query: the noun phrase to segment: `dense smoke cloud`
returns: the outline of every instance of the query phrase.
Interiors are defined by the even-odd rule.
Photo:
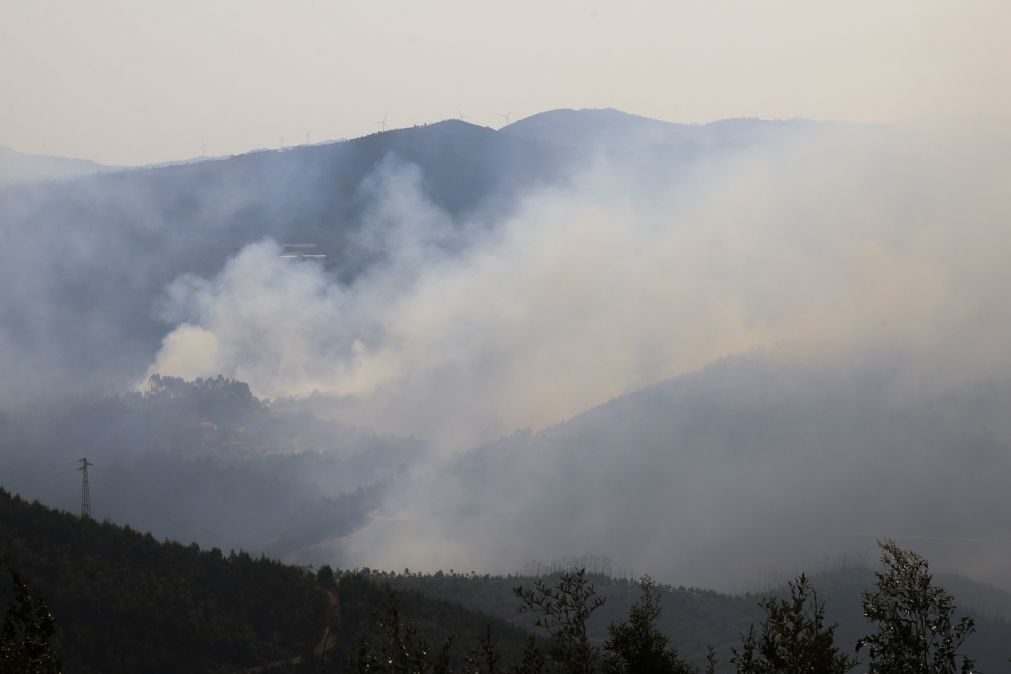
[[[392,159],[370,178],[376,206],[370,216],[391,255],[351,284],[340,284],[316,265],[279,260],[277,246],[266,241],[244,249],[215,278],[182,278],[169,289],[164,317],[183,322],[166,339],[151,371],[238,376],[267,396],[318,391],[317,408],[344,421],[425,439],[448,460],[416,466],[411,482],[399,484],[366,528],[331,544],[333,558],[373,566],[514,571],[530,560],[595,552],[674,581],[738,588],[812,564],[869,554],[875,536],[903,536],[946,566],[1006,585],[1004,521],[989,495],[1001,489],[988,476],[1005,473],[1011,436],[1002,411],[1011,402],[1007,286],[1008,163],[992,147],[877,128],[822,127],[689,164],[603,151],[565,186],[528,191],[511,214],[490,228],[454,221],[427,202],[416,170]],[[467,232],[459,250],[427,245],[453,228]],[[561,421],[635,389],[697,371],[556,425]],[[978,486],[972,497],[942,498],[965,474]],[[730,354],[754,354],[700,370]]]
[[[1003,313],[998,292],[1004,273],[998,252],[1007,240],[1001,224],[1008,209],[994,169],[969,152],[939,150],[922,140],[874,129],[830,129],[674,175],[646,180],[641,166],[601,158],[565,187],[528,193],[515,213],[492,230],[470,228],[472,242],[458,255],[427,243],[447,238],[451,219],[426,200],[416,169],[389,160],[369,180],[375,204],[365,236],[383,237],[376,245],[392,252],[388,260],[348,286],[336,282],[317,266],[280,259],[276,245],[266,242],[247,247],[210,280],[186,276],[170,286],[162,316],[181,325],[167,337],[150,371],[193,377],[222,373],[247,381],[262,396],[333,393],[335,406],[358,423],[425,437],[456,450],[526,427],[542,428],[627,391],[697,368],[724,355],[791,342],[801,349],[870,341],[924,349],[944,343],[989,369],[998,363],[977,353],[1000,343],[988,334],[963,334],[985,312],[992,333]]]

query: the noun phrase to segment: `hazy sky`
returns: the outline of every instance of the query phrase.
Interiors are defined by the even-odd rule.
[[[884,122],[935,122],[993,126],[1011,113],[1007,83],[1011,78],[1011,3],[1006,0],[722,0],[653,2],[588,0],[487,2],[472,0],[359,1],[175,0],[168,2],[128,0],[2,0],[0,8],[0,143],[22,151],[89,158],[108,163],[144,163],[197,156],[204,142],[208,154],[224,154],[294,143],[346,137],[372,132],[386,113],[391,128],[464,115],[473,123],[499,127],[508,112],[513,119],[555,107],[612,107],[672,121],[704,121],[732,116],[803,117]]]

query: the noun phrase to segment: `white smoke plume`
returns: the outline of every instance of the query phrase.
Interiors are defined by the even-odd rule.
[[[193,377],[222,374],[249,382],[257,393],[268,397],[331,393],[340,412],[360,424],[427,438],[440,447],[458,450],[525,427],[542,428],[630,390],[700,367],[723,356],[788,343],[799,349],[890,343],[916,349],[949,345],[961,369],[1007,367],[1000,346],[1008,316],[1001,300],[1009,200],[1001,186],[1008,167],[971,147],[941,146],[880,129],[832,130],[769,146],[732,160],[643,179],[644,168],[600,159],[566,187],[529,194],[507,219],[490,227],[452,222],[426,200],[418,171],[391,158],[364,185],[374,199],[369,235],[388,258],[350,286],[340,284],[315,264],[280,259],[277,244],[265,241],[242,250],[214,279],[183,277],[169,287],[161,314],[179,326],[167,336],[149,371]],[[436,244],[452,238],[455,228],[467,242],[455,254]],[[989,330],[968,332],[985,317]]]

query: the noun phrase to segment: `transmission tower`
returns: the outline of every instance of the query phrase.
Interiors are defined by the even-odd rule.
[[[90,518],[90,492],[88,472],[88,467],[95,465],[84,458],[78,460],[81,465],[79,469],[82,473],[81,511],[81,518]]]

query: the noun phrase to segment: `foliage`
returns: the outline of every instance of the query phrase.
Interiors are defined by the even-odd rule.
[[[482,662],[487,663],[487,649],[494,649],[496,672],[513,672],[524,657],[524,647],[530,648],[529,633],[494,617],[484,616],[449,602],[426,597],[417,592],[393,590],[385,584],[381,584],[383,576],[366,571],[341,573],[335,590],[340,599],[340,622],[333,648],[326,660],[334,665],[327,672],[343,672],[348,670],[340,667],[348,662],[350,671],[390,671],[382,668],[383,653],[405,652],[418,654],[419,649],[428,653],[428,672],[447,665],[453,671],[481,672]],[[443,644],[440,650],[429,649],[427,644]],[[539,651],[540,644],[535,641],[534,648]],[[396,617],[390,612],[395,606]],[[475,658],[481,661],[473,665]]]
[[[675,643],[681,657],[688,662],[704,665],[708,645],[714,646],[724,665],[730,655],[730,648],[739,642],[739,635],[751,623],[762,618],[755,595],[728,595],[698,588],[680,587],[657,583],[664,609],[657,619],[657,629]],[[535,630],[535,615],[516,613],[514,602],[516,584],[532,585],[536,578],[528,576],[497,576],[449,570],[432,573],[391,574],[372,571],[373,575],[399,589],[409,589],[460,604],[472,610],[500,617],[520,627]],[[591,641],[602,644],[609,638],[609,624],[624,622],[642,593],[638,582],[627,578],[614,578],[586,573],[598,593],[607,597],[607,602],[592,614],[587,623],[587,632]],[[558,580],[558,574],[544,578],[549,584]],[[862,633],[856,630],[849,641],[854,641]],[[860,608],[854,599],[853,611]]]
[[[863,594],[864,613],[869,622],[877,623],[877,631],[858,640],[857,650],[867,647],[870,659],[869,673],[908,674],[943,674],[968,673],[974,670],[974,660],[959,654],[959,650],[968,636],[975,630],[973,618],[963,617],[954,622],[955,598],[942,588],[934,585],[927,561],[914,552],[898,547],[893,540],[878,541],[882,551],[883,570],[876,572],[877,590]]]
[[[419,637],[416,628],[402,616],[402,604],[397,595],[387,587],[384,613],[378,622],[383,631],[377,645],[366,639],[361,640],[357,654],[351,663],[351,670],[362,674],[370,673],[395,674],[447,674],[450,670],[450,650],[453,638],[448,636],[439,652],[433,654],[426,640]]]
[[[588,582],[584,568],[570,573],[562,573],[555,586],[549,586],[540,579],[535,580],[533,589],[526,589],[521,586],[514,588],[514,594],[522,601],[518,612],[536,614],[535,625],[547,632],[552,642],[550,661],[561,671],[570,674],[588,674],[593,671],[599,657],[599,649],[591,643],[586,630],[586,624],[591,614],[605,604],[605,599],[597,595],[593,586]]]
[[[738,674],[843,674],[857,665],[856,661],[842,652],[834,643],[835,626],[826,626],[824,602],[820,602],[815,591],[804,573],[797,580],[789,583],[790,598],[767,597],[759,603],[767,614],[757,637],[753,626],[743,638],[741,652],[735,650],[733,660]]]
[[[489,624],[486,628],[485,634],[480,640],[477,648],[469,653],[465,661],[467,671],[482,674],[497,674],[500,670],[501,657]]]
[[[605,644],[607,671],[615,673],[644,674],[689,674],[695,670],[680,659],[676,650],[670,647],[668,640],[657,628],[656,621],[661,612],[660,591],[656,584],[647,574],[640,579],[641,596],[639,602],[631,608],[627,622],[616,625],[612,623],[609,628],[609,638]]]
[[[36,593],[32,591],[21,577],[12,567],[8,567],[14,586],[14,596],[4,603],[8,605],[0,631],[0,674],[47,674],[60,672],[60,661],[51,648],[50,642],[55,635],[54,618],[44,600]]]
[[[519,674],[541,674],[546,671],[547,665],[547,659],[537,646],[535,637],[530,637],[526,648],[523,654],[523,658],[521,664],[515,671]]]
[[[718,664],[718,660],[714,649],[710,646],[707,651],[706,658],[706,663],[705,674],[716,674],[716,669]]]

